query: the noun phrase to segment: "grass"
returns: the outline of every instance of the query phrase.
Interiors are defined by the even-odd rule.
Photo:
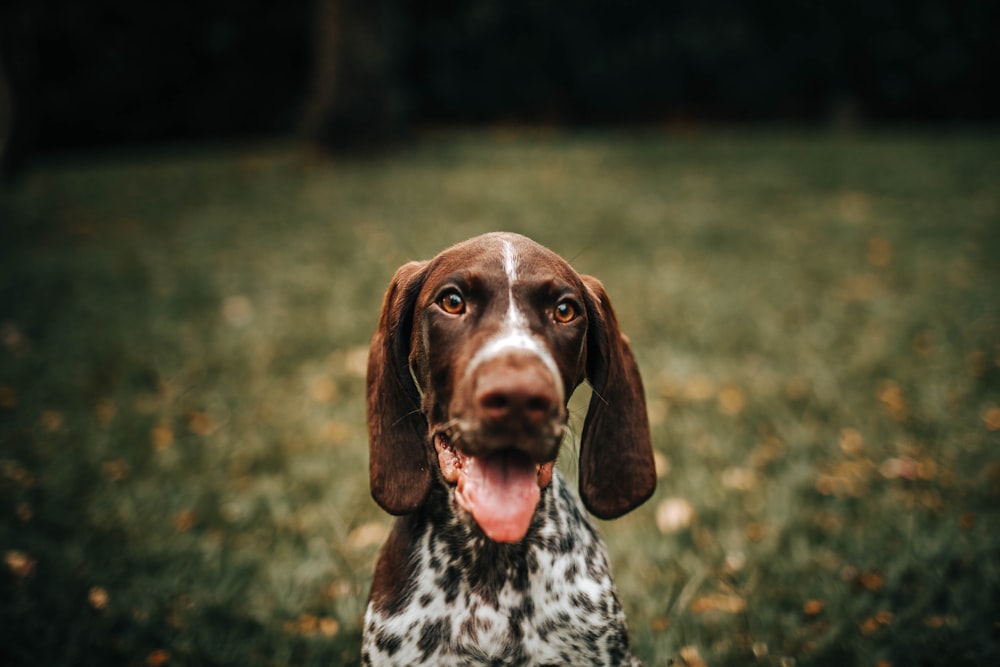
[[[986,665],[1000,660],[1000,138],[992,134],[887,133],[851,136],[799,133],[575,134],[501,132],[430,135],[396,155],[351,162],[326,161],[280,146],[85,156],[49,162],[0,195],[0,600],[0,662],[9,665],[317,665],[359,663],[360,621],[375,555],[390,522],[367,495],[363,362],[384,289],[396,266],[479,232],[502,229],[527,233],[604,281],[642,365],[661,470],[660,487],[651,502],[620,521],[603,523],[637,652],[648,665]],[[573,475],[575,443],[568,442],[559,465]],[[578,396],[573,421],[579,431],[583,401]]]

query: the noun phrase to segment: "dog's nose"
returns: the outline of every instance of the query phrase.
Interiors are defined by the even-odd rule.
[[[526,425],[537,425],[553,416],[557,403],[556,393],[551,379],[537,369],[529,366],[518,368],[498,368],[480,376],[477,383],[476,396],[476,403],[484,419],[495,424],[519,421]]]

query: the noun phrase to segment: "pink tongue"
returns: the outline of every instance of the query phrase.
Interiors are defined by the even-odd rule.
[[[465,461],[464,472],[457,489],[456,497],[460,505],[471,514],[485,534],[491,539],[498,542],[518,542],[526,534],[540,496],[536,467],[525,455],[511,452],[505,452],[482,459],[470,457]]]

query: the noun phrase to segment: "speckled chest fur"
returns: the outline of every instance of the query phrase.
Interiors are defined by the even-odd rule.
[[[394,606],[378,610],[370,605],[365,617],[365,665],[637,665],[630,656],[624,615],[611,576],[605,546],[584,513],[578,500],[557,471],[525,539],[517,545],[496,544],[482,536],[472,537],[473,530],[451,512],[431,512],[408,557],[412,573]]]

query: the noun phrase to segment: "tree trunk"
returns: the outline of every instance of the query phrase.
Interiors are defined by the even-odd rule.
[[[405,52],[403,45],[406,3],[401,0],[316,0],[312,81],[303,113],[302,130],[307,139],[322,149],[332,152],[357,152],[384,147],[401,138],[406,124],[406,102],[401,69]]]

